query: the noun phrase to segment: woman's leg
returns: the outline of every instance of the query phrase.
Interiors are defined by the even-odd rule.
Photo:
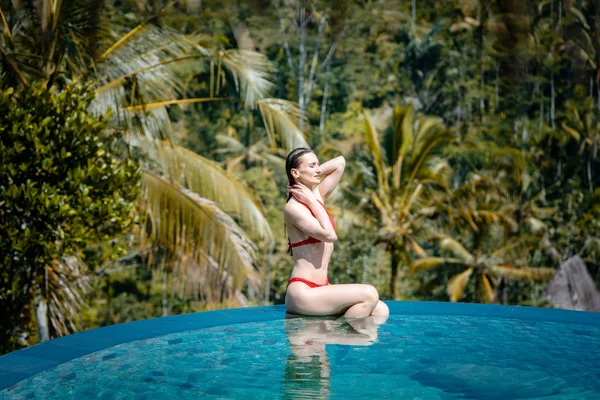
[[[365,317],[371,315],[379,303],[379,297],[376,289],[372,285],[357,284],[329,285],[315,288],[311,288],[300,282],[295,282],[289,285],[286,295],[286,307],[292,312],[307,315],[332,315],[344,313],[345,317]]]
[[[387,305],[381,301],[379,301],[374,309],[371,314],[373,318],[374,323],[379,325],[385,323],[387,320],[389,316],[389,309]]]
[[[385,317],[389,316],[389,308],[386,304],[381,301],[378,301],[378,302],[371,314],[373,316],[378,316]]]

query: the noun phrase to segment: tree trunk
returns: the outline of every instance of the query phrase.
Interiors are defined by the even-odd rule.
[[[329,85],[330,69],[330,64],[328,64],[327,67],[325,77],[325,82],[322,102],[321,109],[320,124],[319,126],[320,130],[320,134],[323,135],[326,115],[326,111],[328,94]]]
[[[595,161],[597,157],[597,153],[598,135],[598,131],[596,131],[594,136],[593,151],[593,160]],[[596,88],[597,90],[597,96],[598,120],[600,120],[600,82],[597,82]],[[597,73],[597,76],[600,76],[600,69]]]
[[[396,300],[399,298],[398,287],[398,281],[397,283],[399,265],[401,260],[401,257],[398,251],[395,247],[392,247],[391,252],[391,270],[390,291],[392,300]]]
[[[494,302],[497,303],[505,305],[507,304],[507,295],[506,286],[504,278],[500,278],[499,282],[496,288]]]
[[[320,23],[319,23],[317,40],[314,51],[310,70],[307,82],[307,88],[305,94],[303,103],[305,107],[309,105],[312,90],[315,80],[315,74],[317,66],[319,51],[325,25],[327,19],[328,11],[326,11],[322,17]]]
[[[49,333],[48,312],[48,307],[46,299],[40,294],[36,295],[35,304],[35,311],[38,331],[39,337],[39,341],[42,342],[46,341],[50,339]]]
[[[500,109],[499,104],[499,71],[500,65],[497,61],[496,66],[496,71],[495,90],[495,111]]]
[[[304,98],[304,72],[306,61],[306,51],[305,47],[306,31],[306,2],[303,0],[299,10],[299,18],[300,36],[298,52],[299,52],[298,71],[298,106],[301,111],[305,111]],[[304,124],[302,119],[300,116],[298,123],[298,127],[301,132],[304,132]]]
[[[416,26],[416,0],[412,0],[411,5],[411,27],[414,33]]]
[[[592,193],[593,193],[593,181],[592,183],[593,176],[592,178],[591,160],[589,156],[587,159],[586,165],[587,163],[587,175],[589,192]]]
[[[480,94],[479,98],[480,112],[480,120],[484,121],[485,102],[484,98],[485,94],[484,92],[485,82],[485,63],[484,40],[484,35],[483,22],[485,10],[484,11],[484,6],[480,1],[479,10],[479,19],[480,25],[478,28],[478,53],[480,65]]]
[[[556,113],[555,104],[555,87],[554,76],[554,72],[552,72],[551,75],[551,108],[550,112],[551,124],[552,129],[555,129],[555,117]]]

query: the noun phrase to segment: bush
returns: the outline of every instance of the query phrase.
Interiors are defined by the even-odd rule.
[[[83,249],[89,244],[108,240],[129,228],[134,220],[132,209],[139,192],[140,172],[131,160],[120,160],[115,157],[115,137],[107,131],[105,118],[95,116],[88,111],[95,94],[89,87],[78,84],[69,84],[61,90],[54,88],[48,89],[41,83],[16,91],[10,88],[0,94],[0,298],[3,316],[0,334],[0,345],[3,352],[16,348],[16,338],[27,331],[26,326],[31,323],[33,297],[37,295],[46,298],[48,274],[52,272],[53,263],[67,256],[80,256]]]

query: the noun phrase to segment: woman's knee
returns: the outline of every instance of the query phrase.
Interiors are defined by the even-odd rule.
[[[375,306],[379,301],[379,295],[377,290],[374,286],[370,285],[366,285],[365,290],[365,294],[364,292],[366,302],[373,303]]]
[[[376,316],[385,317],[389,316],[389,308],[384,302],[380,301],[379,300],[376,306],[371,315]]]

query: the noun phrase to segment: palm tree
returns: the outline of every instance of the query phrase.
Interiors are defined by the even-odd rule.
[[[595,163],[597,148],[597,142],[600,131],[600,119],[598,116],[598,111],[595,106],[593,97],[586,97],[582,102],[568,101],[566,105],[566,113],[565,118],[561,125],[564,131],[573,139],[579,148],[579,155],[584,159],[584,176],[591,194],[594,190],[594,182]]]
[[[511,232],[517,231],[519,226],[514,216],[524,210],[518,208],[510,199],[503,186],[496,183],[492,178],[475,176],[451,193],[449,197],[452,203],[447,212],[459,229],[461,242],[443,233],[435,233],[439,240],[440,251],[448,256],[432,257],[425,257],[415,260],[410,267],[411,274],[422,273],[439,268],[454,271],[459,270],[459,273],[453,273],[447,284],[447,293],[453,302],[459,301],[464,296],[467,286],[472,283],[473,299],[478,302],[493,303],[500,293],[494,292],[494,286],[502,286],[503,280],[542,281],[551,278],[556,271],[551,268],[525,266],[520,263],[539,242],[539,238],[524,235],[510,236]],[[528,216],[527,221],[531,224]]]
[[[399,268],[409,260],[409,251],[413,250],[420,254],[425,254],[414,237],[420,221],[425,214],[427,201],[433,191],[445,189],[450,168],[443,159],[437,156],[443,145],[454,141],[455,137],[443,124],[440,118],[429,116],[415,116],[412,106],[405,107],[395,106],[390,140],[382,146],[379,140],[379,136],[368,114],[364,112],[365,124],[365,140],[373,163],[371,167],[373,174],[376,178],[366,189],[367,200],[365,209],[375,214],[379,224],[377,243],[384,243],[391,257],[391,273],[390,292],[394,300],[399,296],[397,281]]]
[[[108,25],[101,0],[24,0],[16,2],[3,2],[4,8],[0,8],[0,87],[28,86],[32,81],[41,80],[49,87],[76,79],[93,82],[97,96],[90,108],[98,114],[111,114],[112,131],[156,161],[145,166],[143,177],[143,197],[140,202],[140,211],[149,215],[149,231],[142,230],[142,242],[165,246],[175,258],[180,260],[180,274],[183,278],[188,268],[206,271],[216,265],[221,273],[204,276],[198,273],[201,291],[216,286],[224,274],[233,277],[231,293],[237,293],[247,279],[255,286],[254,249],[244,230],[229,216],[234,214],[242,227],[261,238],[272,239],[272,232],[262,212],[260,202],[251,190],[215,163],[172,143],[172,128],[167,111],[167,106],[187,103],[232,100],[220,96],[224,85],[234,82],[247,108],[259,107],[272,143],[280,143],[287,147],[306,144],[305,137],[291,121],[300,116],[293,104],[276,99],[268,99],[267,95],[273,84],[270,80],[270,65],[263,55],[249,51],[210,49],[202,46],[198,38],[185,36],[167,27],[155,24],[155,16],[123,34]],[[198,61],[210,64],[211,76],[208,97],[185,98],[186,90],[176,71],[181,64],[192,65]],[[50,310],[76,309],[74,302],[72,308],[50,304]],[[51,314],[51,319],[58,321],[72,316]],[[59,297],[50,295],[51,303]],[[52,271],[55,265],[45,267]]]

